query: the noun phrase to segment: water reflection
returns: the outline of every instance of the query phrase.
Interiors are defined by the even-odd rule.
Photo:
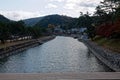
[[[95,57],[95,56],[91,54],[86,46],[81,42],[80,42],[76,39],[74,39],[70,37],[61,37],[59,36],[55,38],[55,39],[48,42],[44,44],[37,47],[33,48],[30,49],[20,53],[16,55],[14,55],[10,57],[3,61],[1,61],[0,66],[0,72],[14,72],[21,73],[19,72],[30,73],[35,73],[52,72],[67,72],[71,71],[78,72],[93,72],[110,71],[110,69],[104,65],[99,62]]]

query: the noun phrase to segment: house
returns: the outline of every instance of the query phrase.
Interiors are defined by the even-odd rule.
[[[86,32],[84,32],[88,29],[86,28],[80,28],[79,33],[80,31],[81,37],[81,39],[88,39],[88,36]]]
[[[63,30],[60,25],[59,25],[55,27],[54,30],[55,33],[63,33]]]

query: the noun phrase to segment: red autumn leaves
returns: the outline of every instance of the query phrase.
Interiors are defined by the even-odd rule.
[[[105,37],[109,37],[113,35],[114,34],[120,34],[120,20],[117,20],[117,21],[113,23],[111,22],[106,23],[99,26],[98,27],[96,31],[97,35],[100,35]]]

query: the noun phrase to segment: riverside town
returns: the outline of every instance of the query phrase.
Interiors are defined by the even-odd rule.
[[[7,0],[1,0],[0,5],[0,80],[72,80],[109,80],[116,79],[120,80],[120,0],[13,0],[11,1]]]

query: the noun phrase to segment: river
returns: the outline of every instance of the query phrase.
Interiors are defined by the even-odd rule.
[[[41,45],[24,51],[17,54],[4,59],[0,61],[0,73],[35,73],[58,72],[106,72],[111,71],[108,67],[104,65],[93,55],[83,43],[78,41],[78,40],[71,37],[67,37],[57,36],[56,38]]]

